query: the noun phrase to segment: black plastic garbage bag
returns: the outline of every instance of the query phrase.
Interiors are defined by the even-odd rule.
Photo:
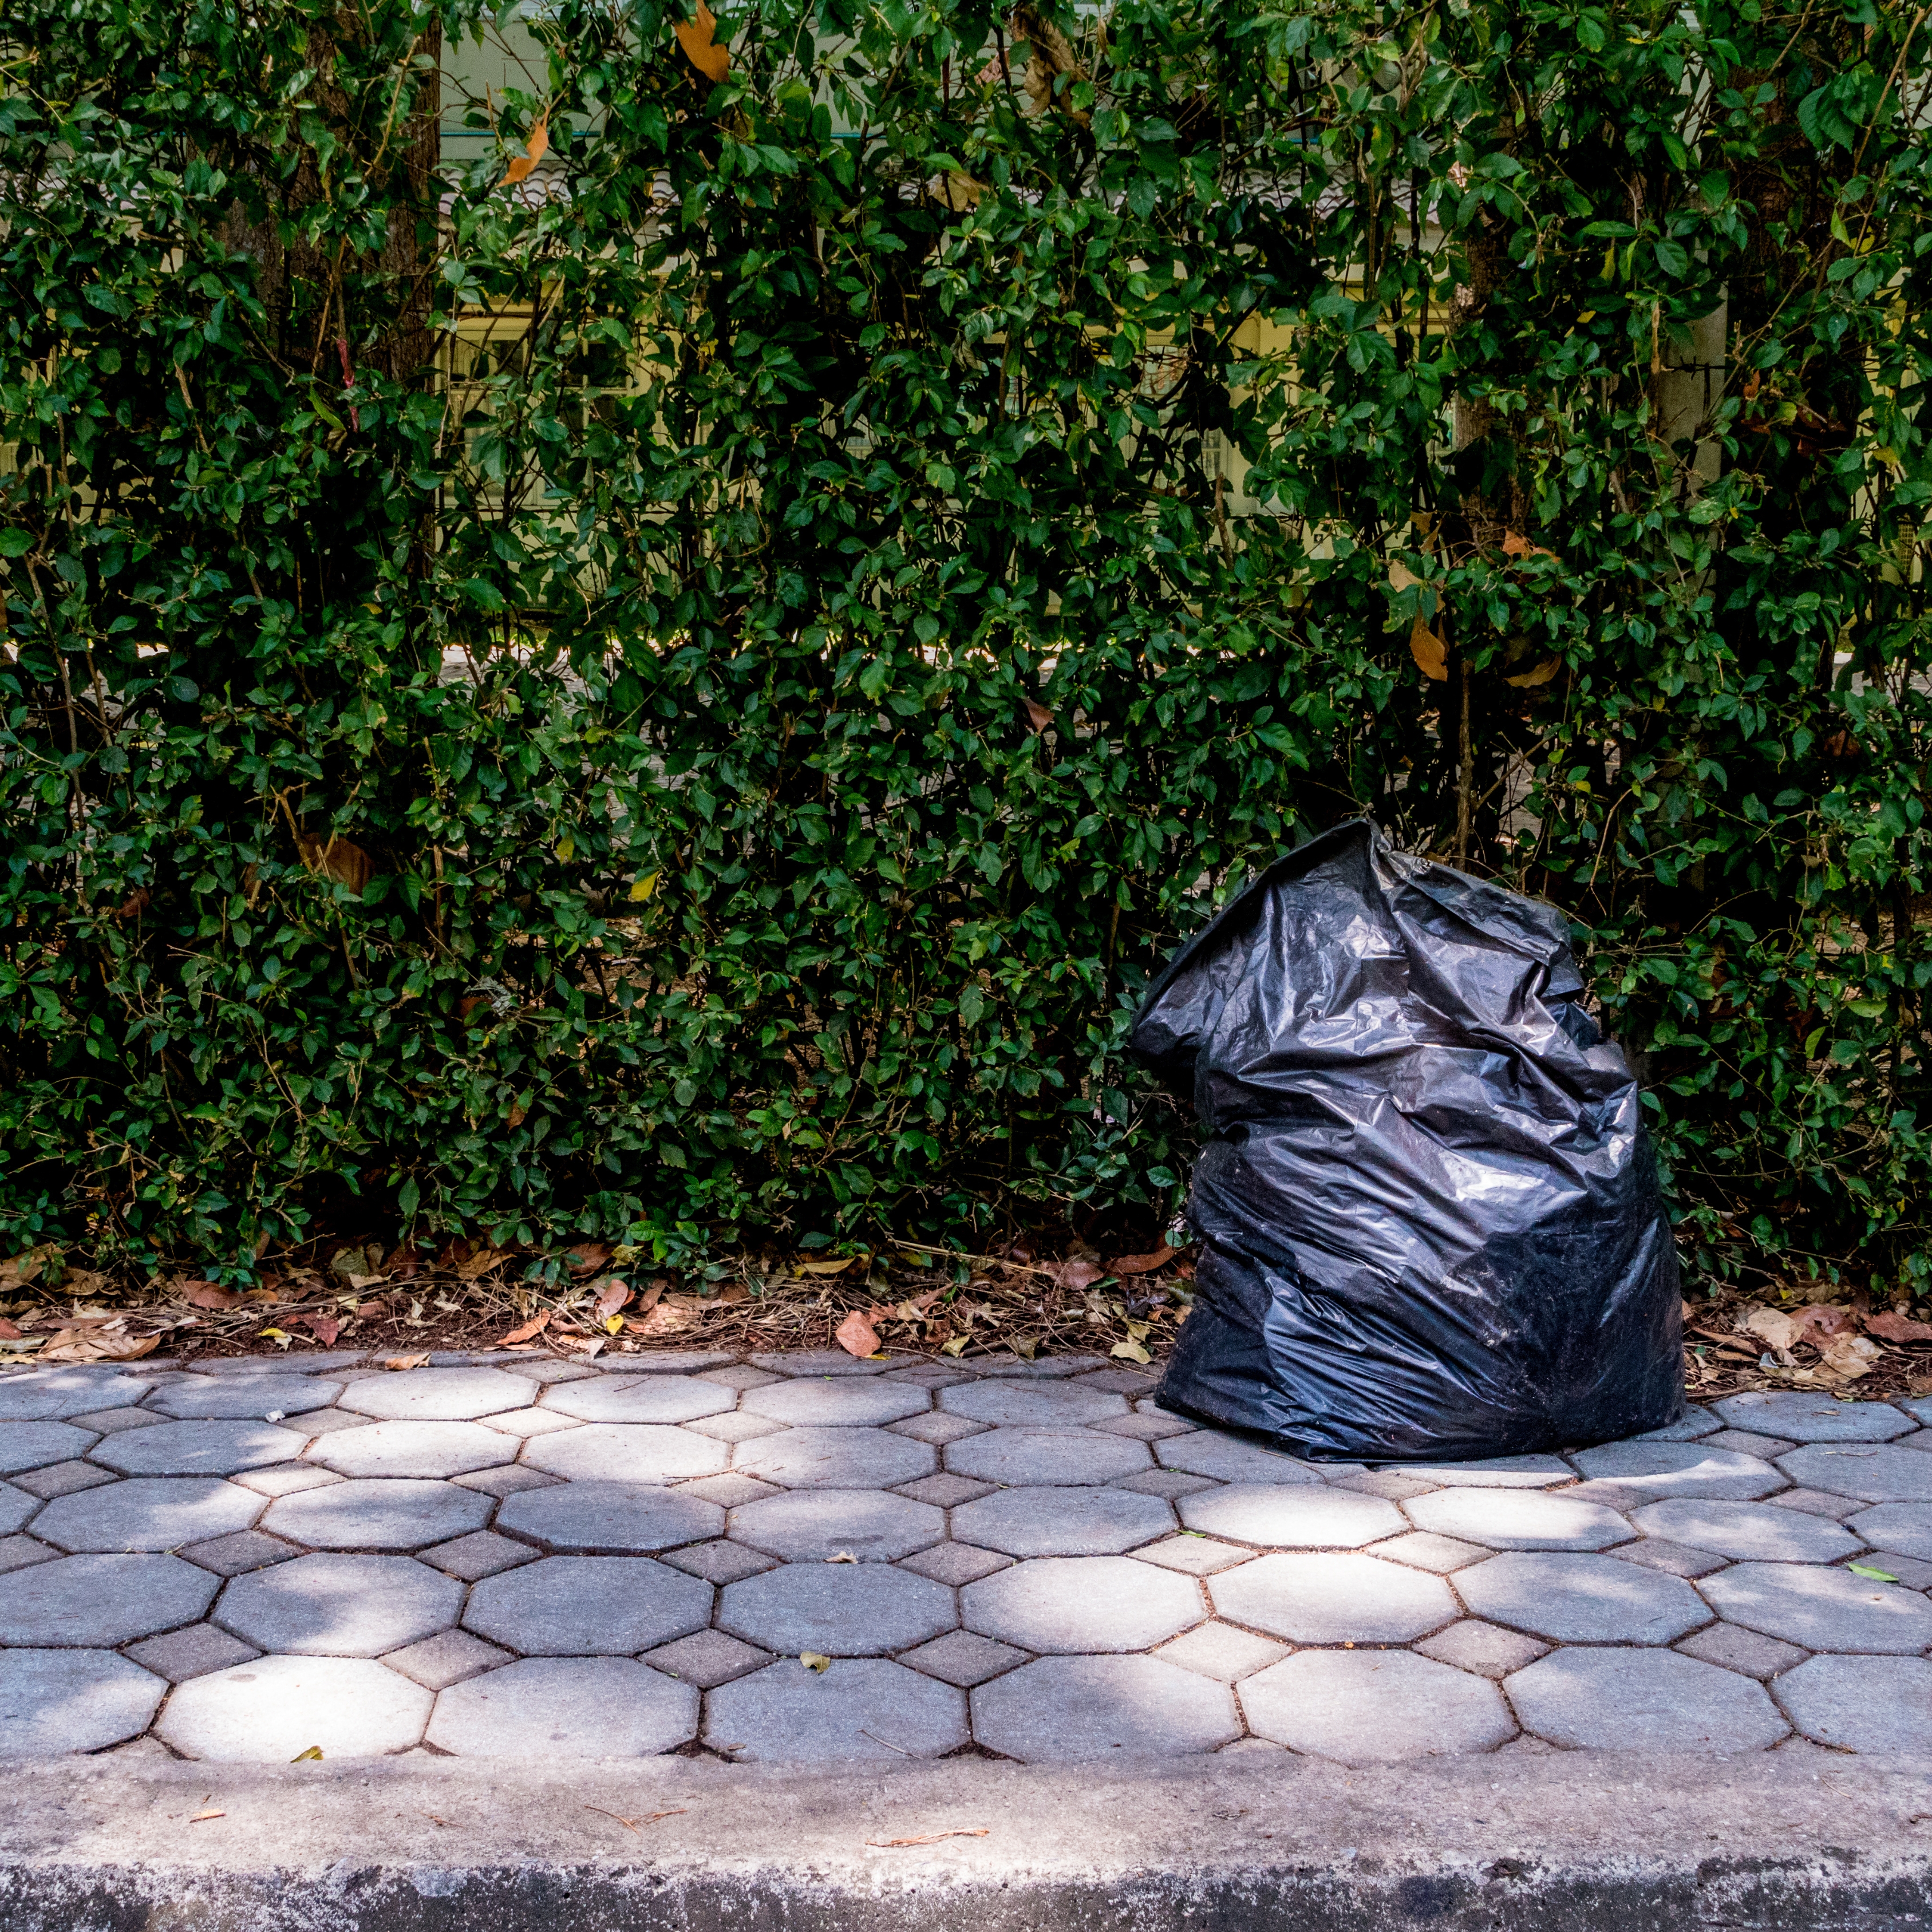
[[[1132,1034],[1133,1051],[1178,1091],[1191,1091],[1210,1139],[1196,1166],[1188,1215],[1200,1244],[1194,1304],[1160,1390],[1162,1402],[1198,1418],[1258,1431],[1313,1458],[1450,1460],[1518,1454],[1607,1439],[1665,1426],[1682,1414],[1681,1306],[1676,1260],[1631,1071],[1586,1012],[1562,916],[1552,908],[1393,848],[1372,824],[1356,821],[1324,833],[1270,868],[1177,956],[1148,994]]]

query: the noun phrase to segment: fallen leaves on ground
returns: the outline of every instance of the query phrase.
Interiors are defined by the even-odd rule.
[[[312,1745],[298,1754],[290,1762],[292,1763],[323,1761],[324,1754],[320,1745]]]
[[[806,1667],[816,1673],[823,1674],[828,1670],[832,1660],[829,1655],[807,1651],[800,1653],[800,1660]]]
[[[428,1366],[430,1358],[428,1351],[415,1354],[390,1357],[382,1360],[381,1366],[384,1370],[392,1372],[404,1372]]]
[[[531,1341],[546,1328],[552,1318],[554,1310],[544,1310],[532,1318],[514,1328],[499,1339],[498,1346],[514,1346]]]
[[[1111,1272],[1115,1276],[1137,1276],[1156,1271],[1175,1260],[1178,1252],[1164,1243],[1150,1253],[1119,1257],[1111,1264]]]
[[[856,1358],[866,1358],[880,1352],[880,1338],[865,1313],[856,1310],[848,1314],[835,1331],[836,1339],[841,1347]]]

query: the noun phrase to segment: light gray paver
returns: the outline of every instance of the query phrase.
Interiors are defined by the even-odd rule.
[[[1161,1659],[1226,1684],[1250,1676],[1288,1654],[1287,1646],[1227,1624],[1211,1621],[1184,1632],[1154,1653]]]
[[[1160,1498],[1118,1489],[1084,1487],[1028,1487],[998,1491],[954,1509],[951,1532],[956,1539],[1018,1557],[1114,1555],[1172,1534],[1175,1526],[1172,1508]]]
[[[1807,1654],[1802,1648],[1736,1624],[1720,1622],[1693,1634],[1673,1647],[1690,1657],[1764,1682],[1802,1661]]]
[[[720,1414],[682,1426],[692,1431],[722,1442],[731,1443],[747,1441],[778,1432],[787,1426],[759,1415],[734,1411]]]
[[[1079,1430],[1054,1432],[1017,1428],[994,1428],[983,1434],[952,1444],[944,1451],[948,1471],[1001,1486],[1092,1486],[1149,1471],[1154,1466],[1147,1445],[1125,1438]]]
[[[890,1488],[933,1472],[937,1456],[930,1446],[878,1428],[800,1426],[740,1446],[735,1450],[734,1472],[788,1488]]]
[[[1132,1552],[1136,1558],[1193,1576],[1207,1576],[1252,1559],[1253,1551],[1244,1546],[1224,1543],[1196,1532],[1187,1532]]]
[[[233,1479],[238,1485],[263,1497],[274,1498],[308,1490],[331,1486],[344,1480],[336,1472],[306,1462],[270,1466],[267,1468],[243,1472]]]
[[[1873,1654],[1915,1654],[1932,1646],[1932,1604],[1921,1593],[1837,1569],[1808,1565],[1752,1562],[1740,1564],[1704,1581],[1702,1588],[1707,1599],[1729,1620],[1810,1649]]]
[[[1154,1445],[1154,1456],[1162,1468],[1232,1483],[1319,1485],[1324,1478],[1307,1465],[1244,1439],[1203,1430],[1189,1436],[1166,1439]]]
[[[82,1456],[96,1438],[96,1432],[62,1421],[0,1421],[0,1474],[10,1474]]]
[[[1888,1503],[1859,1511],[1846,1520],[1846,1525],[1876,1549],[1932,1561],[1932,1503]]]
[[[220,1580],[174,1556],[159,1554],[85,1554],[13,1570],[0,1578],[0,1645],[110,1647],[200,1619],[213,1600]]]
[[[698,1688],[627,1658],[613,1657],[544,1658],[511,1664],[442,1692],[427,1735],[428,1742],[458,1756],[543,1762],[563,1750],[573,1756],[618,1759],[659,1756],[696,1736],[700,1699]]]
[[[1791,1440],[1743,1430],[1726,1429],[1702,1439],[1707,1448],[1734,1450],[1771,1462],[1799,1446]]]
[[[7,1378],[0,1383],[0,1420],[57,1420],[105,1407],[137,1403],[152,1386],[147,1381],[76,1368]]]
[[[1689,1585],[1678,1579],[1603,1556],[1514,1552],[1458,1573],[1455,1583],[1472,1613],[1563,1643],[1666,1644],[1712,1619],[1710,1610]]]
[[[319,1748],[326,1761],[388,1755],[408,1749],[420,1738],[431,1708],[432,1693],[374,1661],[324,1658],[266,1656],[177,1686],[155,1730],[162,1740],[189,1758],[217,1762],[288,1762],[310,1748]]]
[[[721,1594],[717,1619],[718,1627],[776,1654],[810,1652],[850,1658],[877,1656],[907,1649],[955,1627],[958,1622],[951,1592],[937,1582],[897,1567],[874,1563],[845,1564],[799,1563],[788,1564],[728,1586]]]
[[[452,1484],[402,1479],[352,1480],[282,1498],[271,1504],[263,1519],[263,1528],[311,1549],[338,1550],[408,1551],[438,1544],[484,1526],[494,1506],[490,1498]]]
[[[728,1531],[732,1539],[792,1562],[823,1563],[843,1553],[862,1561],[891,1562],[940,1542],[947,1533],[943,1510],[904,1496],[872,1490],[802,1490],[787,1492],[742,1506],[731,1512]]]
[[[1890,1444],[1832,1443],[1808,1445],[1780,1459],[1779,1466],[1796,1483],[1873,1502],[1932,1502],[1932,1456],[1914,1448]]]
[[[1778,1467],[1734,1451],[1709,1449],[1697,1442],[1626,1442],[1583,1450],[1573,1459],[1584,1477],[1613,1482],[1645,1498],[1680,1496],[1756,1500],[1785,1485]]]
[[[168,1687],[162,1678],[110,1652],[59,1648],[22,1648],[0,1652],[0,1758],[14,1755],[38,1756],[99,1750],[146,1730]]]
[[[1635,1522],[1647,1534],[1658,1535],[1733,1559],[1830,1563],[1860,1548],[1859,1538],[1826,1518],[1767,1505],[1694,1498],[1676,1498],[1646,1506],[1635,1513]]]
[[[1172,1501],[1216,1486],[1212,1479],[1163,1468],[1155,1468],[1119,1480],[1112,1486]]]
[[[959,1543],[945,1542],[903,1560],[902,1567],[954,1588],[1010,1567],[1011,1560],[1002,1555]]]
[[[649,1554],[716,1537],[724,1527],[725,1512],[716,1504],[660,1486],[588,1480],[514,1494],[500,1505],[496,1522],[500,1530],[559,1552],[592,1555]]]
[[[895,1493],[945,1510],[970,1502],[990,1492],[994,1486],[950,1472],[944,1472],[898,1486]]]
[[[1804,1443],[1834,1442],[1882,1442],[1906,1432],[1913,1426],[1911,1418],[1890,1405],[1875,1402],[1838,1401],[1822,1394],[1799,1390],[1759,1390],[1725,1397],[1713,1405],[1717,1414],[1730,1426]]]
[[[916,1414],[887,1425],[890,1432],[938,1446],[982,1432],[988,1425],[970,1421],[967,1418],[934,1412]]]
[[[902,1421],[928,1412],[932,1404],[927,1391],[916,1385],[847,1378],[778,1382],[746,1392],[739,1403],[742,1411],[788,1426],[846,1427],[878,1426]]]
[[[238,1575],[296,1557],[300,1552],[290,1544],[260,1530],[244,1530],[197,1544],[181,1546],[175,1553],[223,1578]]]
[[[381,1420],[466,1420],[533,1405],[538,1387],[534,1381],[494,1368],[429,1368],[368,1376],[350,1383],[339,1399],[339,1406]]]
[[[545,1390],[538,1413],[552,1411],[590,1422],[677,1424],[721,1414],[734,1408],[735,1394],[712,1382],[684,1377],[612,1376],[575,1382]]]
[[[43,1466],[37,1470],[16,1472],[13,1485],[16,1490],[42,1498],[54,1499],[115,1481],[112,1472],[85,1460],[68,1460]]]
[[[1720,1420],[1700,1406],[1690,1406],[1679,1420],[1659,1430],[1646,1432],[1632,1439],[1641,1441],[1689,1441],[1716,1432],[1722,1426]]]
[[[1128,1402],[1122,1395],[1078,1384],[991,1380],[950,1387],[940,1392],[938,1404],[942,1411],[986,1424],[1062,1430],[1130,1414]]]
[[[1208,1580],[1216,1612],[1229,1620],[1301,1644],[1408,1642],[1452,1621],[1458,1613],[1448,1586],[1438,1577],[1362,1554],[1294,1554],[1268,1555]]]
[[[1030,1651],[1054,1654],[1132,1652],[1148,1648],[1204,1619],[1206,1612],[1198,1582],[1186,1576],[1120,1556],[1036,1558],[1026,1561],[967,1586],[961,1593],[962,1620],[968,1628]]]
[[[328,1434],[308,1451],[309,1459],[349,1478],[446,1478],[510,1462],[518,1454],[514,1440],[473,1421],[397,1420],[375,1423]]]
[[[462,1622],[478,1634],[530,1657],[635,1654],[702,1628],[710,1621],[712,1592],[707,1582],[645,1557],[585,1557],[554,1556],[487,1579],[473,1586]]]
[[[170,1421],[151,1428],[120,1432],[103,1441],[91,1452],[94,1460],[128,1474],[144,1476],[223,1475],[285,1461],[300,1454],[308,1436],[259,1420],[196,1420]]]
[[[512,1654],[460,1630],[446,1630],[383,1656],[383,1664],[433,1691],[438,1691],[514,1660]]]
[[[1421,1528],[1501,1550],[1597,1550],[1630,1540],[1634,1532],[1623,1516],[1602,1505],[1526,1490],[1446,1489],[1414,1498],[1406,1506],[1409,1517]]]
[[[902,1654],[900,1660],[912,1668],[963,1689],[970,1688],[1030,1660],[1028,1652],[970,1631],[956,1629]]]
[[[0,1575],[38,1562],[55,1559],[61,1552],[34,1538],[23,1534],[0,1534]],[[4,1494],[0,1494],[0,1502],[5,1500]]]
[[[1515,1735],[1516,1726],[1497,1687],[1484,1678],[1405,1651],[1383,1652],[1316,1650],[1302,1652],[1259,1673],[1242,1684],[1242,1702],[1254,1733],[1300,1751],[1354,1766],[1388,1763],[1432,1756],[1461,1755],[1493,1750]]]
[[[562,1478],[521,1465],[510,1465],[451,1478],[453,1483],[478,1493],[500,1499],[528,1491],[557,1485]]]
[[[1194,1754],[1214,1750],[1240,1735],[1240,1726],[1232,1693],[1225,1685],[1157,1658],[1136,1656],[1055,1656],[1041,1659],[982,1685],[970,1694],[974,1736],[984,1748],[1024,1762],[1042,1762]]]
[[[1488,1556],[1492,1552],[1484,1546],[1430,1532],[1418,1531],[1373,1545],[1372,1553],[1444,1576]]]
[[[538,1438],[525,1444],[524,1464],[568,1480],[604,1479],[637,1484],[668,1484],[720,1473],[725,1469],[730,1452],[728,1446],[673,1426],[636,1424],[593,1424]]]
[[[1096,1430],[1150,1442],[1192,1432],[1192,1426],[1173,1418],[1131,1412],[1124,1416],[1103,1419],[1084,1425]]]
[[[271,1414],[292,1417],[330,1406],[342,1389],[340,1382],[305,1376],[266,1375],[257,1377],[185,1378],[164,1387],[152,1399],[152,1408],[170,1417],[182,1419],[266,1420]]]
[[[904,1358],[856,1358],[842,1349],[792,1351],[784,1354],[752,1355],[749,1359],[751,1364],[779,1377],[802,1378],[825,1376],[875,1376],[908,1365]]]
[[[684,1546],[665,1553],[662,1560],[677,1568],[719,1586],[774,1568],[774,1558],[729,1540],[721,1539]]]
[[[1724,1567],[1727,1559],[1714,1553],[1659,1537],[1647,1536],[1617,1546],[1610,1552],[1619,1560],[1634,1563],[1674,1576],[1690,1579],[1701,1577]]]
[[[1414,1645],[1416,1652],[1439,1662],[1495,1680],[1502,1679],[1547,1653],[1550,1646],[1522,1634],[1472,1618],[1457,1622]]]
[[[1393,1466],[1396,1473],[1447,1486],[1517,1489],[1539,1489],[1570,1480],[1574,1473],[1559,1456],[1538,1454],[1444,1463],[1405,1463]]]
[[[40,1505],[41,1499],[11,1484],[0,1481],[0,1538],[9,1537],[22,1528]]]
[[[1306,1489],[1251,1484],[1239,1484],[1180,1499],[1177,1508],[1186,1528],[1233,1541],[1274,1548],[1354,1548],[1401,1533],[1407,1526],[1396,1505],[1384,1499],[1324,1487]]]
[[[968,1742],[965,1696],[959,1689],[896,1663],[879,1659],[840,1659],[820,1673],[788,1658],[711,1692],[706,1701],[704,1742],[740,1762],[825,1762],[859,1760],[898,1766],[909,1759],[940,1757]]]
[[[128,1646],[124,1653],[134,1662],[172,1684],[230,1666],[260,1654],[254,1647],[213,1624],[203,1622]]]
[[[1768,1499],[1772,1506],[1844,1520],[1857,1514],[1864,1506],[1858,1499],[1834,1495],[1815,1490],[1806,1488],[1784,1490]]]
[[[230,1581],[214,1613],[214,1621],[262,1651],[284,1654],[370,1658],[414,1642],[453,1624],[461,1611],[464,1587],[457,1579],[400,1556],[313,1554]]]
[[[703,1690],[709,1690],[772,1662],[771,1654],[717,1630],[705,1629],[646,1652],[644,1660],[653,1667]]]
[[[537,1558],[538,1552],[526,1544],[490,1531],[478,1531],[418,1552],[417,1558],[466,1582],[472,1582]]]
[[[1815,1657],[1778,1679],[1775,1694],[1798,1730],[1819,1742],[1864,1753],[1932,1754],[1932,1660],[1900,1657]]]
[[[1665,1752],[1740,1751],[1765,1750],[1787,1734],[1788,1726],[1762,1687],[1746,1676],[1670,1650],[1606,1647],[1560,1650],[1510,1677],[1505,1686],[1523,1726],[1551,1742],[1574,1748]]]
[[[104,1552],[170,1550],[250,1527],[264,1508],[263,1498],[220,1478],[151,1478],[122,1481],[104,1488],[61,1498],[44,1509],[34,1521],[34,1535],[70,1551]]]
[[[578,1426],[579,1419],[554,1409],[535,1407],[497,1413],[482,1419],[482,1426],[520,1440]]]
[[[750,1475],[734,1472],[728,1472],[679,1484],[679,1492],[715,1503],[728,1510],[777,1492],[776,1485],[757,1480]]]

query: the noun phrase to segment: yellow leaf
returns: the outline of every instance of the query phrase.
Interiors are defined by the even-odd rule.
[[[716,20],[705,0],[698,0],[692,21],[674,22],[674,32],[682,50],[694,68],[715,85],[723,82],[730,70],[729,50],[716,39]]]
[[[1408,642],[1413,658],[1426,677],[1433,681],[1446,682],[1448,678],[1447,645],[1419,616],[1412,629]]]
[[[653,896],[659,877],[657,871],[639,875],[632,883],[628,892],[628,898],[634,902],[646,902]]]
[[[1507,677],[1504,682],[1513,687],[1526,688],[1540,686],[1549,682],[1556,676],[1561,668],[1561,658],[1552,657],[1526,673]]]
[[[320,1746],[310,1746],[290,1761],[292,1763],[323,1761],[324,1754]]]
[[[508,184],[520,183],[529,176],[547,152],[549,143],[546,110],[533,125],[528,140],[526,155],[512,159],[506,170],[505,182]]]
[[[1113,1357],[1131,1360],[1138,1364],[1145,1364],[1152,1360],[1149,1351],[1138,1341],[1126,1341],[1115,1344],[1110,1352]]]
[[[837,1260],[808,1262],[797,1263],[796,1271],[801,1274],[813,1275],[829,1275],[840,1273],[849,1267],[857,1257],[848,1256]]]
[[[802,1664],[815,1672],[823,1674],[829,1667],[832,1660],[829,1655],[807,1651],[800,1653],[800,1660]]]
[[[559,840],[555,848],[556,856],[561,862],[568,863],[573,859],[575,848],[574,838],[567,833]]]

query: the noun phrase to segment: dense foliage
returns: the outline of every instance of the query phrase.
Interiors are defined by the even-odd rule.
[[[652,0],[551,0],[537,19],[548,69],[475,104],[462,163],[436,140],[439,61],[490,16],[449,1],[14,0],[0,93],[0,550],[8,630],[0,656],[0,1232],[242,1262],[262,1238],[352,1222],[710,1244],[1170,1208],[1190,1123],[1121,1062],[1123,1021],[1152,968],[1247,872],[1317,826],[1371,811],[1401,840],[1515,881],[1570,913],[1611,1025],[1645,1059],[1674,1194],[1707,1268],[1782,1256],[1916,1273],[1925,1262],[1932,1146],[1922,1032],[1928,634],[1922,574],[1929,40],[1895,4],[1440,0],[1417,6],[1118,0],[1100,16],[958,0],[747,0],[718,21]]]

